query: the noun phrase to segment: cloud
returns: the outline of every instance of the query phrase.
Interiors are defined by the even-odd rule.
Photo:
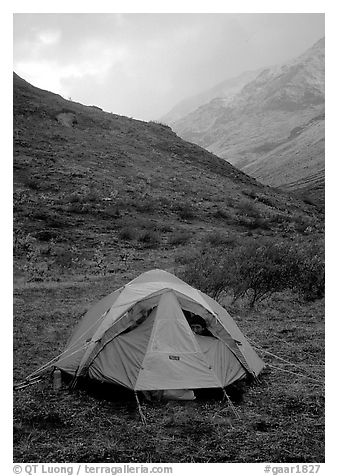
[[[302,52],[324,34],[324,15],[316,14],[137,14],[14,14],[14,68],[20,76],[37,86],[54,91],[87,104],[95,104],[107,110],[143,119],[161,117],[180,100],[209,88],[227,78],[235,76],[246,70],[270,65],[290,58]]]
[[[47,31],[42,31],[38,33],[38,37],[42,45],[49,46],[55,44],[57,44],[60,40],[61,36],[61,32],[58,30],[45,30]]]

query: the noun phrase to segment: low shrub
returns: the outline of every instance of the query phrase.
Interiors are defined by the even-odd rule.
[[[247,217],[252,217],[256,218],[260,217],[260,213],[253,203],[245,199],[243,199],[238,203],[237,208],[240,214],[241,215]]]
[[[251,199],[255,199],[257,198],[257,194],[252,190],[243,190],[243,195],[245,195],[251,198]]]
[[[278,213],[271,215],[269,218],[270,223],[281,224],[286,224],[291,222],[292,221],[292,217],[289,215],[285,215]]]
[[[195,218],[196,214],[194,207],[190,204],[186,203],[181,203],[183,204],[176,205],[174,209],[175,213],[176,212],[180,219],[185,220],[189,220]]]
[[[69,202],[72,203],[77,203],[81,201],[81,196],[77,193],[72,193],[69,197]]]
[[[57,246],[59,247],[55,247],[53,251],[54,263],[58,268],[63,269],[69,269],[73,266],[74,251],[70,248],[66,246],[65,247],[61,246]]]
[[[227,234],[223,232],[217,231],[216,232],[210,233],[206,235],[204,239],[204,243],[209,244],[215,247],[223,245],[229,245],[233,244],[233,237],[231,237]]]
[[[213,214],[214,217],[218,219],[226,219],[230,217],[229,212],[221,208],[218,208]]]
[[[92,189],[90,189],[84,197],[83,200],[87,202],[100,202],[101,200],[101,198],[99,194],[96,190]]]
[[[135,209],[141,213],[150,213],[156,211],[157,207],[157,203],[153,200],[151,198],[147,198],[145,199],[141,199],[134,202],[133,201],[133,206]]]
[[[137,238],[137,234],[136,229],[130,226],[126,226],[119,230],[118,237],[122,240],[131,241]]]
[[[159,226],[159,230],[164,233],[169,233],[174,231],[172,226],[167,224],[164,224]]]
[[[78,202],[73,202],[68,206],[66,208],[67,212],[71,213],[80,214],[87,213],[83,204]]]
[[[42,242],[47,242],[57,238],[58,234],[57,233],[50,230],[42,230],[35,233],[34,236],[36,239]]]
[[[276,204],[275,203],[270,197],[263,195],[256,195],[256,199],[257,201],[262,203],[270,207],[274,208]]]
[[[136,229],[143,230],[156,231],[157,229],[157,223],[153,220],[141,217],[134,217],[133,219],[129,219],[127,223],[128,225],[133,227]]]
[[[234,208],[235,206],[235,202],[233,198],[231,197],[227,197],[226,202],[228,207]]]
[[[310,218],[305,216],[299,215],[295,215],[293,218],[294,225],[297,232],[298,231],[300,233],[305,233],[308,227],[310,227],[312,223]]]
[[[317,244],[313,244],[305,249],[300,250],[299,271],[294,279],[293,289],[303,296],[306,301],[313,301],[324,297],[325,293],[325,265],[324,250]]]
[[[15,233],[14,236],[13,242],[14,250],[14,255],[20,256],[22,255],[26,255],[32,253],[37,246],[37,239],[33,236],[30,234],[25,234],[19,231],[19,232]]]
[[[260,229],[267,230],[271,228],[269,219],[262,217],[255,217],[257,218],[252,218],[248,221],[246,226],[251,229]]]
[[[317,206],[317,202],[311,197],[307,195],[306,195],[302,197],[302,199],[304,203],[315,207]]]
[[[154,120],[150,120],[149,123],[149,124],[154,125],[165,128],[171,130],[170,126],[169,126],[166,124],[159,121]]]
[[[323,297],[325,292],[324,275],[324,258],[320,245],[311,245],[301,242],[297,243],[280,241],[266,238],[260,240],[248,239],[232,249],[228,247],[216,250],[210,249],[204,250],[193,258],[186,266],[183,278],[191,284],[216,298],[224,292],[232,291],[235,299],[242,297],[248,298],[250,306],[269,297],[274,293],[290,289],[296,292],[307,300],[314,300]]]
[[[30,217],[34,220],[45,220],[45,221],[49,219],[50,215],[46,212],[42,210],[36,209],[35,207],[35,211],[34,211],[30,213]]]
[[[109,218],[107,219],[114,218],[118,218],[122,215],[121,214],[120,208],[118,204],[113,204],[115,205],[110,205],[103,210],[102,209],[100,213],[103,217],[104,218]]]
[[[229,276],[224,266],[224,261],[220,262],[219,259],[218,254],[211,250],[193,254],[190,261],[186,265],[185,269],[181,274],[182,279],[200,290],[217,299],[224,290],[228,289],[230,285]]]
[[[169,239],[169,244],[174,246],[181,245],[185,244],[190,240],[191,236],[190,232],[186,231],[179,231],[172,234]]]
[[[175,263],[180,266],[184,266],[189,265],[196,259],[200,256],[200,252],[193,248],[189,247],[186,249],[186,248],[182,249],[176,254],[175,259]],[[174,274],[180,274],[180,271],[178,271],[178,272]]]
[[[29,178],[28,180],[27,178],[26,185],[32,190],[37,191],[41,189],[41,184],[39,180],[35,178]]]
[[[160,242],[160,236],[158,232],[154,230],[153,231],[149,230],[145,230],[140,233],[138,237],[138,241],[143,244],[147,247],[149,248],[153,248],[158,246]]]
[[[52,211],[47,211],[47,209],[38,209],[30,214],[30,217],[35,220],[42,220],[45,222],[45,226],[49,228],[64,228],[68,227],[68,223],[66,218],[62,214],[65,210],[63,207],[58,210],[62,213],[56,213]]]

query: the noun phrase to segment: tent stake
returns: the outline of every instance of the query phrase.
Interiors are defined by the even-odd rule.
[[[14,390],[21,390],[29,386],[33,385],[42,381],[42,379],[35,379],[33,380],[25,382],[27,383],[22,383],[14,386]]]
[[[240,414],[238,412],[231,401],[231,400],[228,394],[226,393],[225,388],[222,388],[223,392],[223,401],[225,397],[226,398],[231,408],[237,419],[241,420]]]
[[[76,387],[78,382],[78,377],[76,374],[71,381],[70,385],[69,386],[70,390],[75,390]]]
[[[142,408],[139,401],[138,396],[136,391],[134,391],[135,396],[138,407],[139,415],[140,413],[141,420],[143,424],[146,424],[146,418],[142,410]]]

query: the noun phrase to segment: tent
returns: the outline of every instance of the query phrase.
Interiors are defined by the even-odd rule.
[[[75,330],[65,350],[53,364],[56,368],[75,377],[87,377],[103,382],[118,384],[135,391],[151,391],[164,390],[169,392],[177,389],[223,388],[249,374],[256,377],[264,367],[264,363],[252,348],[227,311],[211,298],[168,272],[156,269],[146,272],[101,300],[86,313]],[[197,316],[204,321],[209,335],[199,335],[194,333],[189,324],[188,316]]]

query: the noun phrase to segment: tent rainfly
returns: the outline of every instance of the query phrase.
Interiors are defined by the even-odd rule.
[[[58,369],[77,378],[84,376],[103,382],[118,384],[135,391],[150,391],[159,390],[170,391],[180,389],[223,388],[249,374],[256,377],[264,367],[264,363],[252,348],[227,311],[211,298],[169,273],[161,270],[153,270],[144,273],[124,286],[105,297],[87,312],[75,330],[65,350],[53,364]],[[195,334],[189,324],[189,316],[198,316],[205,324],[208,335]]]

